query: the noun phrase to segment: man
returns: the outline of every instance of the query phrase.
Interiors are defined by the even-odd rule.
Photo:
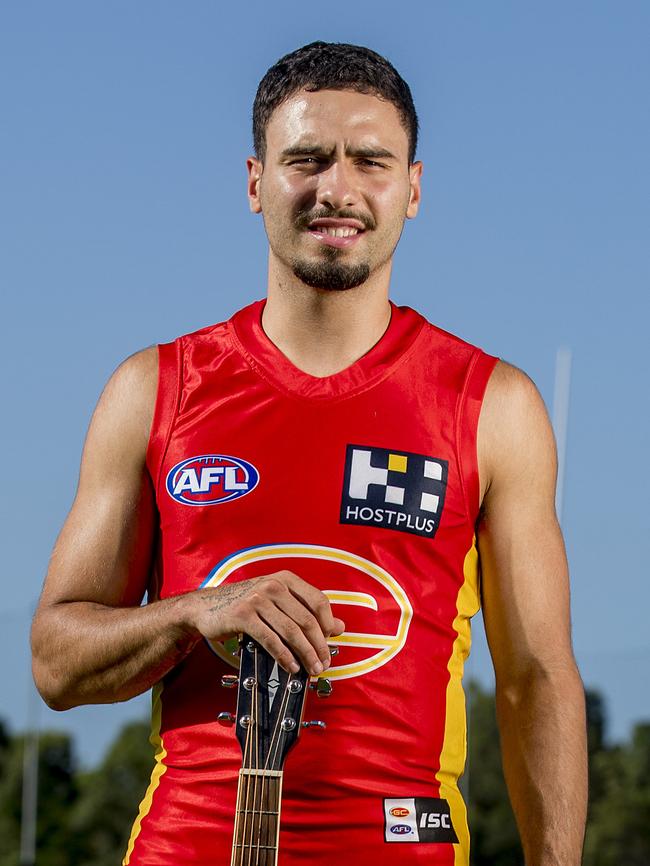
[[[34,672],[41,694],[54,709],[127,699],[153,686],[156,765],[123,862],[140,866],[228,863],[233,836],[240,751],[233,730],[218,725],[217,714],[235,703],[217,684],[232,662],[222,642],[242,632],[257,640],[285,670],[330,677],[335,693],[317,709],[328,730],[303,734],[286,767],[280,838],[281,864],[324,864],[340,854],[358,864],[468,864],[469,841],[464,805],[456,784],[466,756],[462,668],[469,649],[469,623],[481,596],[495,672],[505,771],[528,866],[576,866],[580,862],[586,795],[584,699],[570,644],[567,566],[554,508],[555,450],[547,415],[535,387],[523,373],[429,324],[414,311],[389,304],[388,293],[393,254],[405,221],[418,213],[422,164],[415,160],[417,119],[408,87],[385,58],[359,46],[313,43],[281,59],[261,81],[254,107],[255,156],[248,159],[248,196],[252,211],[263,215],[269,242],[268,296],[223,323],[131,357],[115,372],[98,404],[85,445],[77,497],[57,543],[33,627]],[[258,844],[232,863],[271,863]]]

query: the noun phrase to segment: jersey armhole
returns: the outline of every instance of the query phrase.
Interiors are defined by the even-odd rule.
[[[182,356],[181,339],[169,343],[159,344],[158,349],[159,367],[157,393],[153,419],[147,450],[146,461],[157,499],[163,463],[180,403],[182,376]]]
[[[463,389],[458,404],[456,420],[456,445],[467,517],[472,527],[476,522],[479,511],[480,484],[477,446],[478,442],[478,427],[480,412],[488,381],[499,359],[478,349],[470,359]]]

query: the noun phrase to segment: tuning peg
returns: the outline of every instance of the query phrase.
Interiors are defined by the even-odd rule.
[[[240,644],[238,638],[229,638],[224,641],[224,647],[227,652],[233,656],[238,656],[240,653]]]
[[[330,646],[328,645],[329,652],[331,657],[337,656],[339,653],[339,647],[337,646]]]
[[[318,697],[321,698],[329,697],[332,693],[333,687],[330,680],[321,676],[315,683],[310,684],[310,689],[316,691]]]
[[[217,718],[218,722],[224,726],[229,727],[235,723],[235,717],[232,713],[228,712],[220,712]]]
[[[323,730],[327,727],[325,722],[320,720],[315,720],[313,721],[304,721],[300,724],[302,728],[317,728]]]
[[[221,677],[221,686],[225,688],[233,688],[237,686],[239,681],[237,676],[235,675],[226,674]]]

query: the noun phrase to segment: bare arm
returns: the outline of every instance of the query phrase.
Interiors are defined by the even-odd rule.
[[[344,623],[333,617],[327,597],[295,575],[283,572],[213,589],[207,589],[141,606],[149,579],[156,526],[154,495],[144,462],[157,387],[157,351],[154,347],[131,357],[114,373],[98,404],[86,439],[76,499],[56,544],[32,628],[33,667],[36,684],[47,703],[56,710],[83,704],[125,700],[148,689],[185,657],[203,636],[216,640],[244,630],[260,641],[286,669],[296,665],[293,651],[314,674],[330,664],[326,637],[342,632]]]
[[[490,381],[479,424],[479,460],[485,488],[478,534],[485,624],[496,675],[496,701],[506,781],[523,844],[527,866],[580,866],[584,832],[587,794],[584,692],[571,647],[568,572],[563,542],[554,507],[556,464],[554,439],[544,405],[533,383],[517,369],[499,362]]]

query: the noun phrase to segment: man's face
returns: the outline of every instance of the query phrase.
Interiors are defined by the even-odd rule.
[[[266,129],[266,152],[263,166],[257,159],[248,159],[250,209],[263,215],[272,255],[303,282],[315,288],[341,290],[356,287],[384,268],[388,269],[405,220],[415,216],[419,205],[421,163],[408,164],[408,137],[394,105],[371,95],[348,91],[325,90],[313,92],[300,91],[275,110]]]

